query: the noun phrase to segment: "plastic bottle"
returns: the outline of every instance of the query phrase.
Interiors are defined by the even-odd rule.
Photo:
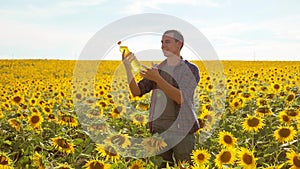
[[[139,73],[141,66],[140,62],[138,61],[136,57],[134,57],[134,58],[131,62],[131,67],[133,72],[135,73]],[[124,57],[127,57],[130,52],[127,46],[121,46],[121,40],[120,42],[119,40],[118,45],[120,45],[119,47],[119,51],[123,54],[124,51]]]

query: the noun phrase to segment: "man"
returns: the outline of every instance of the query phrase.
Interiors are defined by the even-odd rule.
[[[141,96],[146,93],[152,91],[149,119],[149,126],[152,134],[157,133],[164,138],[168,146],[159,155],[163,157],[163,159],[171,163],[173,162],[173,157],[178,161],[190,161],[191,152],[194,148],[195,140],[194,132],[200,128],[194,110],[194,102],[193,98],[195,89],[200,79],[199,74],[199,70],[197,66],[183,59],[180,53],[184,43],[184,39],[181,33],[176,30],[168,30],[163,34],[161,42],[161,48],[166,59],[159,64],[148,67],[144,66],[140,73],[143,79],[137,83],[134,79],[133,75],[131,71],[130,62],[135,56],[131,53],[126,57],[123,56],[122,59],[126,69],[129,86],[131,93],[135,96]]]

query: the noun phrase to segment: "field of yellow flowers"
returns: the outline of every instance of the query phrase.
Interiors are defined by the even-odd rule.
[[[149,102],[149,95],[141,97],[132,97],[129,92],[126,77],[120,61],[74,61],[52,60],[0,60],[0,72],[1,76],[0,87],[0,169],[22,168],[39,169],[47,168],[68,169],[74,168],[101,169],[140,169],[144,168],[152,169],[157,167],[161,161],[158,157],[145,155],[145,153],[155,153],[166,145],[160,137],[150,137],[147,125]],[[193,164],[189,164],[184,161],[176,164],[174,168],[237,168],[300,169],[300,62],[250,61],[222,61],[223,69],[222,76],[226,77],[222,79],[213,77],[207,72],[207,68],[199,61],[193,61],[199,66],[201,79],[195,94],[195,108],[201,127],[196,134],[197,141],[195,149],[191,155]]]

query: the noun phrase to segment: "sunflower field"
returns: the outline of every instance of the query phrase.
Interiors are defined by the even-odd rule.
[[[139,97],[131,96],[128,87],[126,75],[120,61],[80,61],[58,60],[0,60],[0,71],[1,75],[0,88],[0,169],[42,169],[46,168],[61,169],[144,169],[156,169],[162,161],[158,156],[152,156],[166,146],[164,140],[158,136],[151,136],[147,124],[150,94]],[[207,67],[200,61],[191,61],[199,67],[201,79],[195,93],[195,108],[201,127],[196,133],[196,141],[195,150],[191,153],[192,163],[182,161],[170,168],[182,168],[201,169],[215,168],[284,169],[289,168],[300,169],[300,62],[254,61],[221,61],[223,73],[207,72]],[[140,75],[136,75],[136,79],[140,79]]]

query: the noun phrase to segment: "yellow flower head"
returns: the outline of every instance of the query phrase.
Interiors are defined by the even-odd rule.
[[[256,162],[257,158],[255,158],[253,152],[247,149],[242,147],[239,152],[238,154],[239,158],[239,162],[240,166],[241,166],[245,169],[255,169],[256,167]]]
[[[8,157],[6,153],[0,152],[0,168],[9,169],[13,169],[12,165],[11,167],[12,163],[12,160]]]
[[[59,150],[57,151],[63,152],[69,154],[69,153],[73,153],[75,152],[74,148],[74,144],[61,137],[54,137],[56,138],[51,138],[52,142],[52,146],[57,149]]]
[[[223,168],[223,165],[226,164],[234,164],[234,163],[236,159],[236,151],[235,149],[230,147],[230,148],[223,149],[216,155],[215,164],[218,168]]]
[[[298,153],[298,154],[293,151],[295,150],[290,150],[290,151],[286,153],[286,158],[287,156],[288,161],[287,161],[290,166],[291,166],[290,169],[299,169],[300,167],[300,153]]]
[[[109,160],[113,162],[117,162],[120,158],[120,156],[118,152],[117,151],[116,147],[112,146],[114,145],[108,144],[97,144],[96,146],[96,150],[100,155],[101,157],[105,158],[106,162],[107,161]]]
[[[247,115],[247,119],[246,117],[242,123],[243,128],[246,132],[250,132],[255,131],[256,133],[259,129],[263,128],[264,124],[265,126],[264,121],[264,120],[259,117],[255,116]]]
[[[222,131],[219,134],[219,144],[220,144],[224,147],[235,146],[237,140],[230,132]]]
[[[276,140],[282,143],[287,142],[289,142],[293,140],[296,134],[296,132],[292,126],[281,126],[274,132],[274,136]]]
[[[110,164],[106,164],[104,161],[100,160],[89,160],[83,167],[86,169],[108,169],[110,168]]]
[[[194,165],[204,165],[209,162],[211,156],[207,150],[203,149],[195,149],[197,150],[193,150],[192,153],[191,159],[192,159]]]

